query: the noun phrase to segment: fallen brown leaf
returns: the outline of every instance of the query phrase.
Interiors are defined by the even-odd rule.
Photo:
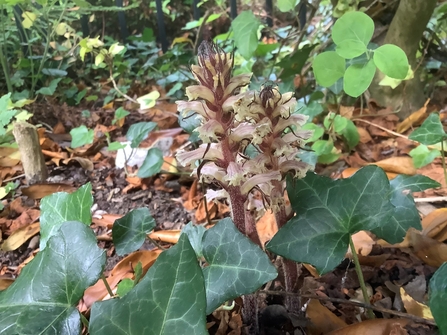
[[[68,184],[58,183],[54,183],[50,184],[34,184],[30,186],[21,188],[22,193],[30,198],[35,200],[37,199],[41,199],[46,196],[59,192],[65,192],[70,193],[75,192],[77,188],[73,186]]]
[[[327,334],[329,332],[337,330],[341,328],[348,327],[346,323],[334,314],[326,307],[322,305],[319,301],[315,299],[311,299],[308,304],[306,311],[306,315],[310,322],[307,328],[308,334],[313,335]]]
[[[0,249],[7,251],[12,251],[17,249],[33,236],[40,232],[40,223],[36,222],[16,230],[1,244]]]
[[[405,119],[400,123],[398,124],[396,128],[396,132],[400,133],[404,133],[405,131],[418,124],[424,119],[426,111],[427,111],[427,106],[430,100],[428,98],[423,107],[421,107],[418,111],[414,112],[411,114]]]
[[[355,324],[336,330],[324,335],[403,335],[408,333],[402,328],[410,322],[406,319],[374,319],[372,320],[368,320]]]

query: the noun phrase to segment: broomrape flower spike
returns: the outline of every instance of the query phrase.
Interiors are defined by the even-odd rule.
[[[198,166],[193,172],[203,182],[217,184],[222,188],[222,192],[207,192],[207,199],[211,200],[224,197],[229,201],[234,222],[240,231],[259,243],[253,219],[247,219],[247,215],[254,215],[248,210],[249,198],[254,189],[261,193],[265,208],[282,213],[285,205],[283,199],[285,187],[284,177],[291,172],[295,177],[302,178],[310,167],[297,157],[302,143],[312,135],[311,131],[301,130],[301,126],[306,122],[307,116],[293,113],[296,103],[293,93],[281,94],[276,86],[266,84],[259,92],[242,90],[250,83],[251,74],[232,76],[234,61],[233,54],[225,52],[212,42],[203,41],[198,50],[198,65],[192,65],[191,70],[198,83],[185,89],[189,101],[178,101],[178,110],[183,114],[192,110],[202,118],[202,125],[196,129],[203,144],[193,151],[177,153],[177,159],[182,166]],[[249,144],[256,149],[257,155],[251,159],[244,153]]]

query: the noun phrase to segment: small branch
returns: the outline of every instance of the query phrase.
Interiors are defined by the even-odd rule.
[[[108,293],[112,299],[114,296],[114,294],[111,288],[104,275],[104,272],[103,274],[102,272],[101,277],[100,277],[104,284]]]
[[[447,202],[447,196],[441,196],[439,197],[420,198],[415,198],[414,201],[416,203],[422,203],[439,202]]]
[[[336,298],[318,296],[314,294],[303,294],[280,291],[262,290],[258,292],[270,295],[289,296],[294,296],[298,295],[302,298],[310,299],[314,299],[322,301],[331,301],[329,302],[344,304],[356,306],[376,311],[382,313],[384,313],[412,320],[415,322],[432,326],[436,326],[436,323],[434,321],[416,316],[406,313],[388,309],[381,307],[355,301]]]

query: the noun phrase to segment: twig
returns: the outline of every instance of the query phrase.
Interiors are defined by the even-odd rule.
[[[441,196],[439,197],[420,198],[415,198],[414,201],[416,203],[422,203],[439,202],[447,202],[447,196]]]
[[[283,291],[260,290],[259,293],[263,293],[265,294],[283,296],[298,295],[302,298],[314,299],[322,301],[328,301],[336,303],[352,305],[369,309],[374,310],[381,313],[385,313],[396,316],[409,319],[415,322],[429,325],[436,326],[436,324],[434,321],[423,318],[406,313],[392,310],[381,307],[355,301],[336,298],[318,296],[313,294],[302,294]]]
[[[25,174],[21,174],[16,176],[6,179],[1,182],[4,183],[16,180],[17,179],[19,179],[25,176]]]

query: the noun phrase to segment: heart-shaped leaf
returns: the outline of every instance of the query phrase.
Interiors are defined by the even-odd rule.
[[[31,262],[25,266],[16,281],[5,291],[0,292],[0,334],[51,334],[78,335],[81,331],[81,324],[80,315],[76,307],[86,288],[92,285],[98,280],[105,264],[105,252],[97,247],[97,240],[91,229],[82,223],[73,221],[64,223],[56,230],[48,241],[45,250],[39,252]]]
[[[194,225],[190,221],[182,230],[182,232],[186,234],[198,258],[203,257],[202,252],[202,244],[203,236],[206,231],[205,227],[201,225]]]
[[[257,17],[250,11],[242,11],[232,22],[231,26],[232,26],[234,33],[234,41],[237,48],[240,54],[246,59],[250,59],[253,55],[256,50],[259,43],[258,32],[259,27],[261,23]]]
[[[148,208],[138,208],[128,213],[123,217],[115,221],[112,230],[113,241],[116,249],[117,254],[121,256],[134,251],[140,248],[149,232],[154,229],[156,225],[155,221],[151,215]]]
[[[406,175],[400,175],[390,181],[392,195],[391,196],[391,202],[394,207],[390,221],[387,225],[382,225],[378,228],[371,230],[374,234],[392,244],[401,242],[404,238],[408,229],[412,227],[421,230],[421,226],[419,214],[417,210],[412,196],[410,192],[419,192],[431,188],[440,187],[439,183],[425,176],[419,175],[410,176]]]
[[[238,230],[230,218],[226,218],[219,221],[216,225],[205,232],[202,241],[202,253],[209,265],[203,269],[203,273],[205,280],[207,303],[206,313],[210,314],[225,301],[238,297],[242,295],[251,293],[267,282],[277,277],[277,271],[265,253]]]
[[[444,131],[443,126],[440,121],[440,116],[436,113],[432,113],[423,123],[420,127],[411,133],[409,137],[410,139],[421,143],[425,145],[430,145],[435,144],[442,141],[446,139],[447,135]]]
[[[149,133],[157,127],[157,124],[154,122],[140,122],[135,124],[131,125],[126,135],[126,137],[130,142],[131,140],[131,147],[133,148],[137,148],[143,140],[147,138]]]
[[[447,331],[446,305],[447,297],[447,263],[444,263],[435,273],[430,281],[429,288],[430,288],[429,295],[429,305],[434,318],[441,334],[446,335]]]
[[[152,176],[160,172],[164,161],[163,158],[163,153],[158,147],[149,149],[142,165],[138,171],[137,176],[141,178],[147,178]]]
[[[315,266],[320,273],[325,273],[336,267],[344,257],[348,248],[350,235],[362,230],[370,231],[388,223],[387,221],[394,207],[390,203],[391,191],[389,182],[383,170],[376,166],[368,166],[361,169],[349,179],[335,180],[309,172],[304,179],[294,180],[289,179],[287,185],[288,194],[293,208],[297,215],[293,218],[283,227],[279,231],[267,245],[267,249],[275,253],[295,261],[309,263]]]
[[[60,192],[52,194],[43,198],[41,202],[40,233],[40,250],[42,251],[45,247],[48,240],[60,227],[65,221],[79,221],[89,226],[92,221],[91,212],[91,208],[93,204],[93,198],[91,193],[92,189],[91,184],[89,183],[79,188],[79,189],[71,194],[64,192]]]
[[[182,234],[177,244],[162,253],[140,282],[122,298],[95,303],[92,307],[89,330],[91,335],[165,335],[180,334],[207,335],[205,310],[206,306],[205,290],[202,271],[197,261],[196,255],[185,234]]]
[[[435,149],[429,149],[426,145],[420,144],[420,145],[410,151],[409,154],[413,159],[413,163],[415,167],[416,168],[420,168],[431,163],[433,160],[441,155],[440,151]]]
[[[321,86],[328,87],[332,85],[342,78],[345,72],[345,60],[334,51],[327,51],[329,52],[324,52],[316,56],[312,64],[313,69],[317,81]]]

